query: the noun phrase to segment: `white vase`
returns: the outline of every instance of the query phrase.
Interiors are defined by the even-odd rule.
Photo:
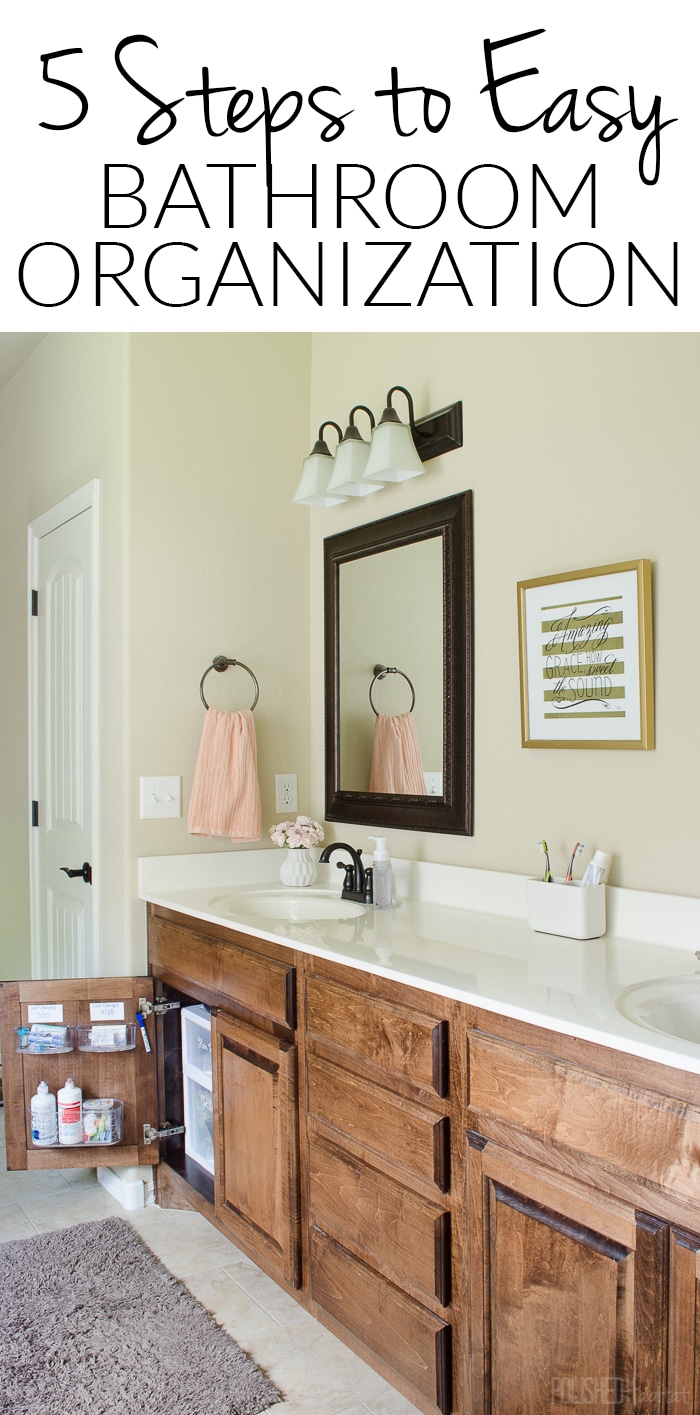
[[[285,847],[280,873],[281,882],[286,886],[303,887],[311,884],[317,879],[317,868],[315,860],[307,848],[291,848]]]

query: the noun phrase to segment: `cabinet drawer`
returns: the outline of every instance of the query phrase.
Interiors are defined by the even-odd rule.
[[[446,1020],[386,1002],[335,982],[311,975],[307,984],[307,1028],[310,1036],[356,1056],[376,1070],[378,1080],[391,1073],[443,1098],[448,1092],[448,1025]]]
[[[563,1060],[474,1031],[469,1034],[469,1105],[472,1112],[517,1126],[526,1132],[662,1186],[694,1200],[700,1200],[700,1170],[697,1159],[700,1148],[700,1110],[690,1104],[627,1083],[593,1073]]]
[[[237,943],[211,938],[204,934],[157,918],[151,920],[149,926],[149,960],[154,973],[173,974],[205,989],[211,1002],[230,1006],[235,1003],[249,1011],[294,1028],[296,1024],[295,968],[267,957]]]
[[[316,1136],[310,1142],[309,1180],[312,1221],[359,1255],[386,1271],[395,1283],[407,1284],[424,1300],[431,1303],[436,1300],[445,1307],[450,1301],[451,1260],[450,1249],[450,1214]]]
[[[449,1120],[414,1102],[398,1096],[312,1054],[308,1059],[307,1081],[309,1114],[316,1121],[331,1128],[352,1147],[375,1154],[395,1168],[406,1170],[408,1174],[433,1184],[442,1192],[448,1192],[450,1185],[450,1149]]]
[[[444,1415],[452,1410],[451,1375],[451,1330],[448,1325],[399,1289],[387,1282],[318,1229],[311,1228],[311,1295],[314,1302],[397,1372]]]

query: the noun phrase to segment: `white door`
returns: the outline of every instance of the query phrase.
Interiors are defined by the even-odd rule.
[[[30,627],[30,792],[32,803],[30,841],[32,916],[32,976],[52,978],[88,976],[97,972],[97,923],[94,842],[94,664],[93,623],[96,488],[92,485],[48,513],[30,526],[30,577],[32,596]]]

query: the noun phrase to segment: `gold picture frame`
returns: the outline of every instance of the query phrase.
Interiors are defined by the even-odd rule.
[[[643,559],[518,582],[518,606],[522,747],[651,750],[654,746],[654,701],[651,561]]]

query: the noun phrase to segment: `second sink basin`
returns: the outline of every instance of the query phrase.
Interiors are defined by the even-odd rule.
[[[211,903],[219,909],[236,917],[252,919],[278,920],[298,923],[317,920],[340,920],[365,914],[365,906],[359,902],[341,899],[340,895],[331,891],[303,888],[283,889],[242,890],[238,893],[231,892],[213,897]]]
[[[625,988],[615,999],[615,1005],[618,1011],[629,1020],[652,1031],[700,1044],[700,975],[693,974],[652,980]]]

